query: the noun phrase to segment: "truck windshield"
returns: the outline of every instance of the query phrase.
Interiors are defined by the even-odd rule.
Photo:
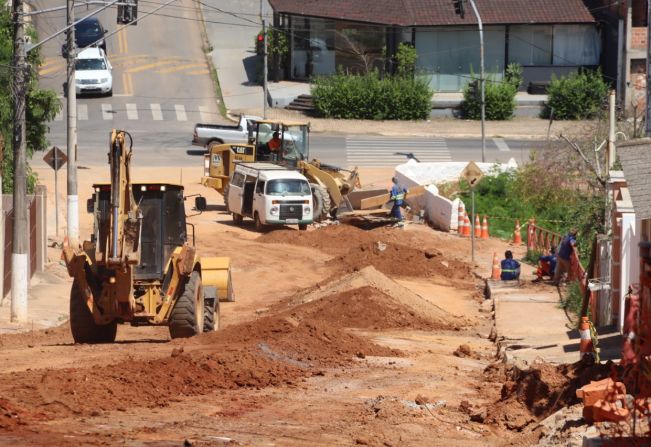
[[[308,146],[308,135],[307,126],[303,125],[296,125],[294,126],[286,126],[283,130],[283,159],[292,161],[305,160],[309,159]]]
[[[276,180],[271,180],[267,182],[266,191],[268,195],[278,196],[291,195],[311,195],[310,185],[306,181],[297,179],[278,179]]]

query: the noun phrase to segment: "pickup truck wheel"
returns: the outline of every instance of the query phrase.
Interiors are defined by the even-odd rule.
[[[299,231],[303,231],[307,230],[307,224],[299,224],[298,227]]]
[[[312,191],[313,203],[313,221],[319,222],[327,219],[330,212],[331,206],[331,201],[330,197],[326,188],[318,184],[312,183],[310,186]]]
[[[265,225],[263,224],[262,223],[257,212],[255,212],[254,217],[254,226],[256,231],[259,232],[263,232],[265,228]]]
[[[174,305],[169,318],[169,329],[171,338],[185,338],[193,336],[203,331],[204,325],[204,299],[201,278],[198,272],[193,271],[184,286],[181,294]]]
[[[212,148],[219,145],[223,144],[224,143],[220,140],[213,140],[207,144],[206,148],[207,152],[211,152]]]
[[[70,298],[70,326],[73,338],[76,343],[86,343],[90,344],[101,343],[111,343],[115,341],[117,329],[117,322],[113,321],[105,325],[99,325],[95,323],[93,316],[86,303],[85,297],[78,282],[74,281],[71,291]]]
[[[235,213],[232,213],[233,221],[235,225],[241,225],[243,221],[243,216],[239,214]]]

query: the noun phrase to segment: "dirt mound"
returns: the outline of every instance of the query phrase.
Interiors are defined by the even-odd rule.
[[[438,250],[421,250],[394,243],[374,242],[357,245],[349,250],[346,254],[338,256],[328,262],[332,265],[338,266],[345,271],[356,271],[364,267],[371,265],[384,274],[399,276],[424,277],[438,276],[450,279],[465,280],[472,277],[472,272],[466,264],[458,261],[445,259]]]
[[[45,343],[53,345],[57,344],[72,343],[72,338],[68,322],[66,322],[56,327],[26,332],[7,334],[0,334],[0,347],[4,349],[13,348],[20,348]]]
[[[417,321],[424,320],[429,328],[446,329],[454,329],[470,324],[464,317],[454,315],[441,308],[433,301],[415,293],[378,271],[372,265],[357,271],[343,275],[337,275],[310,288],[300,291],[288,300],[276,307],[285,310],[304,303],[315,302],[321,300],[335,299],[336,295],[350,293],[355,290],[369,287],[381,293],[391,301],[393,307],[397,306],[410,314],[414,314],[417,318],[411,321],[418,325]]]
[[[264,234],[257,239],[258,242],[267,243],[289,244],[315,248],[326,253],[334,255],[344,253],[350,249],[351,244],[356,244],[361,241],[368,242],[375,240],[376,236],[371,233],[352,226],[344,225],[332,225],[311,231],[277,230]]]
[[[304,314],[299,320],[288,311],[186,340],[175,340],[171,345],[171,357],[146,361],[131,359],[101,368],[70,368],[46,371],[31,371],[7,374],[0,378],[0,395],[23,406],[42,408],[49,417],[63,413],[87,415],[134,406],[163,406],[177,397],[208,394],[216,389],[232,389],[242,387],[258,388],[294,384],[297,378],[323,373],[321,368],[348,364],[354,357],[363,358],[368,355],[387,356],[401,355],[397,351],[374,344],[367,339],[347,332],[341,326],[314,315]],[[189,346],[195,348],[189,352],[184,351]]]
[[[511,430],[520,431],[533,422],[543,419],[559,409],[580,402],[574,393],[577,389],[593,380],[600,380],[609,376],[612,369],[612,363],[587,366],[579,362],[569,365],[554,365],[540,362],[535,364],[529,369],[524,370],[516,367],[490,366],[484,373],[486,380],[502,380],[501,397],[495,404],[488,407],[488,423],[492,423]]]
[[[301,319],[309,317],[325,321],[338,326],[350,328],[373,329],[391,329],[398,328],[421,329],[432,329],[437,326],[431,321],[423,317],[413,310],[401,304],[381,291],[369,286],[365,286],[336,294],[296,307],[292,313],[294,317]]]

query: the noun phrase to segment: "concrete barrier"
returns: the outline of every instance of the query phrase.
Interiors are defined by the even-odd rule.
[[[461,173],[467,164],[466,162],[419,163],[414,160],[409,160],[408,162],[397,166],[394,174],[401,186],[408,188],[415,186],[426,186],[426,192],[414,200],[414,204],[419,208],[424,210],[428,220],[435,228],[444,231],[458,230],[458,210],[461,199],[450,200],[440,195],[436,184],[458,180]],[[481,170],[487,175],[495,174],[518,166],[512,158],[509,163],[501,165],[488,163],[477,163]]]

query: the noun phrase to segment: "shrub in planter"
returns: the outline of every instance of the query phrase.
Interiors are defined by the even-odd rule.
[[[548,89],[548,100],[543,111],[543,117],[547,118],[551,117],[561,120],[571,120],[592,118],[599,113],[608,93],[608,85],[604,82],[601,72],[597,71],[584,71],[580,73],[573,73],[568,76],[558,79],[553,77]]]
[[[507,120],[513,117],[516,105],[515,98],[518,89],[522,81],[522,68],[517,64],[509,64],[506,70],[504,80],[500,81],[496,80],[494,76],[487,76],[485,84],[485,115],[487,120]],[[472,119],[481,119],[481,93],[479,80],[473,74],[473,80],[465,86],[463,93],[464,98],[461,104],[462,113],[465,118]]]
[[[349,119],[391,120],[407,120],[426,119],[430,112],[432,91],[426,81],[400,77],[388,77],[381,80],[377,71],[364,75],[346,75],[341,73],[327,77],[319,77],[314,79],[311,91],[316,109],[319,114],[326,117]]]

